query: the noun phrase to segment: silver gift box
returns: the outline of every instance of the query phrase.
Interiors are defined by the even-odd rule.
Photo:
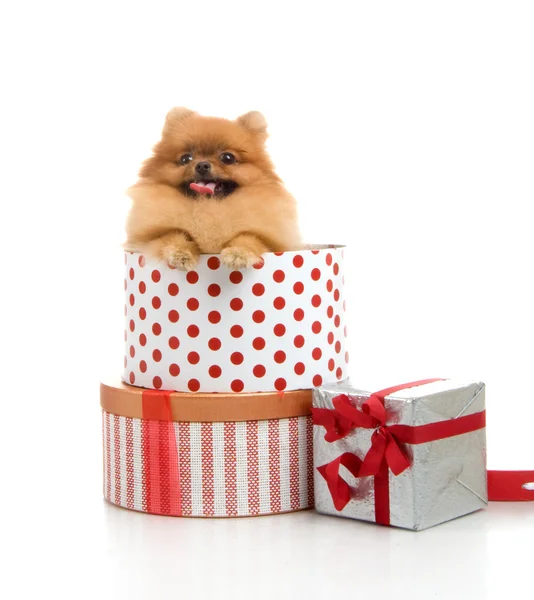
[[[405,450],[412,465],[397,477],[389,470],[390,525],[415,530],[422,530],[487,507],[486,432],[485,428],[448,438],[420,444],[405,444]],[[480,382],[464,384],[448,380],[426,384],[397,392],[385,397],[385,406],[388,416],[387,425],[398,424],[416,426],[448,420],[480,412],[485,410],[485,384]],[[330,443],[324,440],[325,428],[314,424],[314,466],[315,504],[317,511],[326,514],[367,521],[375,522],[375,502],[373,477],[354,477],[342,466],[339,473],[351,487],[351,500],[341,511],[336,510],[326,482],[316,468],[331,462],[345,452],[352,452],[362,460],[371,446],[372,429],[357,428],[341,439]],[[315,389],[313,393],[313,408],[333,409],[333,398],[346,393],[352,405],[359,410],[372,393],[352,387],[350,380],[339,384]]]

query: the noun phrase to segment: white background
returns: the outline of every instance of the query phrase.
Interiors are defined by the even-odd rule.
[[[282,178],[299,201],[303,231],[310,242],[348,243],[347,288],[352,376],[361,385],[372,387],[436,376],[483,380],[487,383],[489,468],[534,468],[530,423],[534,419],[533,358],[532,222],[534,139],[534,7],[530,1],[366,2],[347,1],[149,2],[23,2],[4,1],[0,9],[1,105],[0,120],[2,407],[2,540],[9,562],[0,586],[12,586],[5,598],[79,598],[326,597],[342,592],[380,596],[393,589],[398,598],[502,598],[514,581],[525,594],[534,529],[532,505],[494,504],[485,512],[418,534],[306,514],[245,520],[209,521],[156,518],[108,507],[102,503],[98,379],[120,374],[122,362],[122,260],[120,248],[128,202],[123,193],[157,138],[167,109],[182,104],[204,113],[232,118],[251,109],[263,111],[270,125],[269,148]]]

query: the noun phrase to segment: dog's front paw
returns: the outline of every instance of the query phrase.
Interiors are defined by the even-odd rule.
[[[224,249],[221,253],[221,260],[228,268],[235,270],[249,268],[256,264],[261,262],[261,258],[251,251],[241,247],[230,247]]]
[[[189,271],[194,270],[197,264],[197,258],[194,253],[187,249],[168,248],[165,252],[165,259],[170,266],[181,271]]]

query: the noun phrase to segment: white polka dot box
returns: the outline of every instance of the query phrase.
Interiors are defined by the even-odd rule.
[[[345,379],[348,359],[345,349],[343,247],[329,246],[295,252],[267,253],[262,264],[240,271],[232,271],[222,264],[217,256],[202,255],[197,270],[185,273],[137,253],[126,252],[125,303],[126,325],[125,333],[126,347],[123,381],[140,387],[188,392],[231,393],[285,391],[307,389]]]
[[[313,507],[313,429],[311,417],[311,391],[253,394],[195,394],[143,389],[123,384],[111,385],[101,384],[104,455],[104,496],[110,502],[119,506],[148,513],[173,516],[208,517],[254,516],[296,511]]]

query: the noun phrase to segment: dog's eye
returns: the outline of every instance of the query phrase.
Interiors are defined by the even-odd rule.
[[[235,157],[232,153],[226,152],[221,155],[220,159],[222,163],[227,165],[234,164],[236,161]]]
[[[193,160],[193,156],[189,153],[182,155],[179,160],[179,162],[181,165],[185,165]]]

